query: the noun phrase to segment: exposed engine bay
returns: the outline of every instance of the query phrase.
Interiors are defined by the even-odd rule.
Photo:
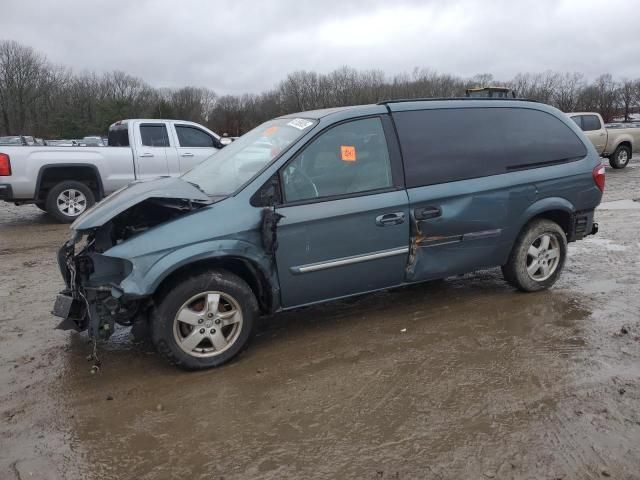
[[[98,339],[107,339],[114,332],[115,324],[130,326],[139,321],[146,321],[153,300],[149,297],[131,298],[125,295],[118,284],[131,273],[132,267],[131,263],[124,259],[103,255],[111,248],[144,231],[205,206],[207,204],[186,199],[162,198],[148,198],[123,211],[103,225],[87,230],[74,230],[74,235],[58,250],[58,262],[66,287],[57,297],[53,313],[64,319],[57,328],[63,329],[88,330],[89,336]]]

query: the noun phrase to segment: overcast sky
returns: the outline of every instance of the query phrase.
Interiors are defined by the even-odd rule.
[[[99,2],[90,0],[2,0],[0,6],[0,39],[12,39],[31,46],[45,54],[51,61],[81,70],[108,71],[118,69],[142,78],[156,87],[205,86],[219,93],[258,92],[272,87],[288,73],[297,70],[329,71],[346,64],[359,69],[381,69],[390,75],[422,67],[466,77],[490,71],[496,78],[508,79],[518,72],[553,70],[583,72],[590,78],[607,71],[617,77],[640,77],[640,2],[636,0],[482,0],[365,1],[357,0],[319,0],[313,1],[239,0],[224,2],[201,0],[112,0]]]

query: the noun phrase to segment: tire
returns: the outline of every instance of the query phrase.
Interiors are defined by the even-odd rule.
[[[58,183],[48,192],[45,204],[46,211],[57,220],[63,223],[71,223],[79,216],[95,204],[95,197],[92,191],[86,184],[76,181],[69,180]],[[66,204],[64,198],[68,198],[68,202]]]
[[[194,275],[173,284],[172,288],[162,292],[160,302],[152,315],[151,334],[153,343],[158,352],[176,366],[188,370],[196,370],[217,367],[231,360],[248,346],[258,314],[258,305],[255,296],[247,283],[237,276],[224,270],[215,270]]]
[[[612,168],[617,169],[621,169],[625,168],[628,164],[631,158],[632,154],[631,150],[628,146],[624,145],[619,145],[611,156],[609,156],[609,162]]]
[[[35,206],[41,210],[46,212],[46,203],[44,202],[37,202],[36,201]]]
[[[552,221],[544,219],[539,219],[531,222],[522,230],[513,248],[508,261],[502,268],[504,279],[511,285],[524,292],[533,292],[547,289],[555,283],[560,275],[566,259],[567,247],[567,242],[565,233],[559,225]],[[549,245],[548,249],[544,248],[545,243]],[[538,251],[538,256],[534,255]]]

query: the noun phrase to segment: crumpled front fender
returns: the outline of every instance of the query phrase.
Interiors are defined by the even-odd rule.
[[[138,258],[128,259],[134,264],[130,275],[123,280],[120,285],[125,295],[134,297],[147,296],[153,294],[162,281],[175,271],[187,265],[204,260],[229,257],[244,259],[250,261],[268,280],[274,277],[272,258],[265,253],[262,247],[250,241],[237,239],[217,239],[196,243],[166,252],[158,252]],[[259,237],[255,237],[259,242]]]

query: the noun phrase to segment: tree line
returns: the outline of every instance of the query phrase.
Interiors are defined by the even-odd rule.
[[[345,66],[328,73],[297,71],[289,74],[273,88],[263,92],[238,95],[219,95],[207,88],[186,86],[181,88],[154,88],[143,80],[119,71],[104,73],[77,73],[66,67],[52,64],[45,56],[28,46],[10,40],[0,42],[0,135],[30,135],[46,138],[76,138],[93,134],[105,134],[110,124],[123,118],[159,118],[191,120],[207,126],[215,132],[236,136],[273,117],[298,111],[340,106],[371,103],[393,98],[461,97],[468,87],[500,85],[512,88],[518,96],[550,104],[564,111],[597,111],[608,122],[619,116],[628,120],[630,115],[640,109],[640,79],[618,79],[609,74],[603,74],[590,81],[581,73],[547,71],[539,73],[521,73],[509,80],[496,79],[490,74],[480,74],[470,78],[440,73],[427,68],[416,68],[412,72],[390,76],[379,70],[358,70]]]

